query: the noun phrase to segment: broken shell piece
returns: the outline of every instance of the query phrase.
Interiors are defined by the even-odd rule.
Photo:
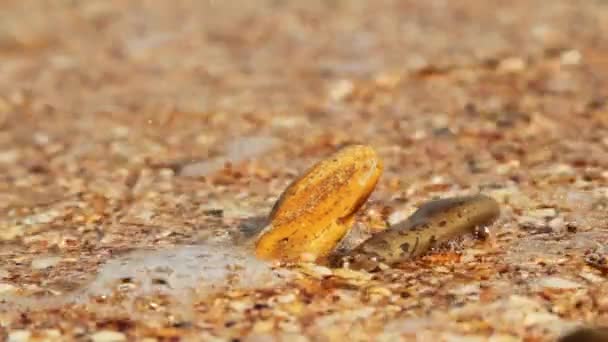
[[[326,159],[316,164],[287,188],[276,203],[270,214],[269,225],[263,232],[256,245],[256,254],[259,258],[289,261],[299,261],[306,255],[315,259],[326,256],[344,236],[353,224],[355,212],[367,199],[375,187],[383,168],[381,160],[371,147],[363,145],[351,145],[342,149]]]
[[[348,254],[352,267],[356,268],[371,269],[380,262],[388,264],[418,256],[426,252],[434,246],[464,234],[474,232],[477,227],[489,225],[498,218],[500,211],[498,204],[493,198],[483,195],[459,197],[436,200],[424,204],[411,216],[406,220],[380,233],[374,235]]]

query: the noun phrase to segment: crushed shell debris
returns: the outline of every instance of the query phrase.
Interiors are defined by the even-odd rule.
[[[603,90],[608,88],[608,1],[505,1],[391,1],[175,1],[169,1],[8,1],[0,4],[0,340],[21,341],[125,340],[130,341],[555,341],[578,328],[608,326],[608,98]],[[355,223],[338,250],[347,254],[366,240],[404,221],[428,201],[484,194],[500,203],[500,216],[479,241],[466,235],[425,254],[392,264],[380,262],[375,270],[330,267],[315,253],[296,263],[259,260],[254,254],[255,235],[267,224],[268,210],[298,173],[333,151],[357,141],[374,146],[385,167],[369,200],[355,213]],[[224,276],[230,277],[228,288],[205,286],[223,283]],[[271,284],[263,274],[278,277]]]

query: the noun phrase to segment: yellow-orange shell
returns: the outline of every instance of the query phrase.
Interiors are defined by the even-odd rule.
[[[327,256],[350,229],[354,220],[354,214],[367,199],[375,187],[382,172],[383,167],[382,162],[373,148],[363,145],[352,145],[344,148],[316,164],[289,186],[280,197],[270,213],[269,225],[257,242],[256,247],[256,254],[259,258],[292,261],[302,260],[304,256],[316,259]]]

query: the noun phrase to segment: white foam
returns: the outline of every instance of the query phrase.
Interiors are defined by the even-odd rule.
[[[262,286],[280,281],[281,275],[271,269],[270,265],[255,258],[252,251],[221,245],[208,244],[198,245],[180,246],[163,250],[150,250],[136,251],[108,262],[102,267],[96,278],[88,287],[88,293],[94,295],[108,294],[117,284],[124,283],[127,278],[129,283],[135,284],[139,292],[143,293],[158,292],[177,295],[185,291],[194,290],[200,293],[209,293],[229,286],[243,288]]]
[[[0,309],[7,308],[27,310],[36,309],[53,308],[71,304],[92,304],[91,297],[109,296],[117,290],[121,292],[127,308],[131,306],[133,299],[139,296],[157,294],[167,295],[186,309],[193,300],[231,288],[242,289],[260,288],[274,286],[284,281],[290,274],[287,270],[273,269],[270,264],[256,259],[251,250],[233,245],[209,244],[179,246],[157,250],[137,250],[110,260],[102,265],[94,279],[76,291],[58,296],[30,297],[13,294],[1,295]]]

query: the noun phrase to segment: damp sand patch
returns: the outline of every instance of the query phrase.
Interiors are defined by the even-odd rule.
[[[179,305],[188,306],[197,299],[231,289],[251,289],[277,286],[291,278],[292,273],[284,269],[273,269],[271,264],[257,259],[249,249],[232,245],[216,244],[178,246],[156,250],[136,250],[109,260],[101,266],[93,279],[75,291],[55,296],[34,297],[20,295],[18,291],[6,292],[0,296],[0,310],[14,309],[21,310],[45,309],[69,305],[97,305],[99,298],[120,297],[123,303],[127,308],[136,298],[146,296],[162,296],[170,299]]]

